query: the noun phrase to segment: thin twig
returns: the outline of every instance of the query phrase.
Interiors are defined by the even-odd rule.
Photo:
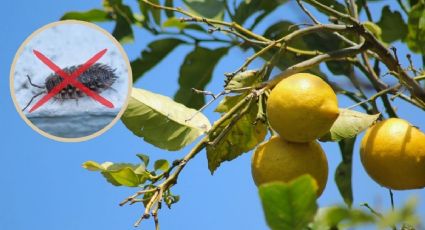
[[[370,204],[364,203],[360,205],[363,206],[367,208],[371,213],[380,218],[384,217],[383,216],[382,214],[376,211],[371,207],[368,205]]]

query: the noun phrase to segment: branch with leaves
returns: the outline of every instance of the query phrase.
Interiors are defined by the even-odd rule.
[[[170,163],[164,159],[154,162],[153,169],[149,169],[149,156],[138,155],[142,164],[123,164],[87,162],[83,165],[87,169],[100,172],[112,185],[136,187],[140,190],[123,200],[120,205],[143,203],[145,209],[135,225],[152,216],[158,230],[159,226],[158,212],[164,204],[170,207],[179,200],[179,196],[172,194],[172,189],[186,165],[199,153],[206,149],[209,170],[213,173],[224,161],[230,161],[251,150],[264,140],[268,132],[268,127],[265,106],[270,90],[284,78],[300,72],[310,72],[326,79],[336,92],[347,97],[355,103],[346,109],[340,109],[340,114],[329,132],[319,140],[339,142],[343,160],[337,170],[335,180],[347,206],[352,206],[353,198],[351,184],[351,161],[355,137],[379,118],[398,116],[391,102],[398,97],[425,111],[425,89],[419,83],[425,79],[423,70],[414,66],[410,55],[408,68],[402,68],[395,48],[390,47],[388,43],[405,38],[412,51],[425,53],[424,49],[415,43],[425,42],[422,37],[410,35],[418,23],[418,9],[425,10],[425,3],[420,1],[409,9],[402,1],[397,1],[409,18],[409,26],[405,25],[400,13],[384,7],[380,22],[372,23],[372,16],[366,0],[359,1],[347,0],[344,5],[337,1],[297,0],[298,9],[311,20],[314,24],[280,21],[272,25],[262,34],[253,31],[264,18],[285,4],[278,1],[243,1],[233,6],[226,1],[212,1],[209,10],[189,1],[183,1],[187,9],[173,6],[173,1],[167,1],[162,5],[159,1],[139,0],[141,14],[133,13],[132,9],[120,1],[105,0],[103,10],[96,9],[85,12],[70,12],[61,19],[76,19],[92,21],[116,21],[116,26],[112,34],[122,43],[133,39],[133,30],[136,25],[153,34],[166,36],[150,43],[137,59],[132,61],[132,70],[136,80],[155,66],[179,45],[188,45],[194,48],[185,58],[180,69],[180,88],[173,99],[141,89],[133,89],[131,100],[122,120],[128,129],[149,143],[166,150],[174,151],[183,148],[203,136],[185,156]],[[365,205],[372,213],[340,207],[335,207],[325,212],[324,217],[314,222],[313,218],[317,210],[314,187],[311,183],[311,178],[301,178],[291,183],[284,185],[279,184],[260,187],[260,193],[267,218],[286,214],[272,212],[267,206],[274,204],[269,200],[274,190],[287,191],[303,188],[306,193],[305,206],[315,211],[310,213],[298,206],[289,211],[299,212],[302,225],[327,226],[337,230],[337,224],[325,222],[333,215],[344,213],[343,218],[354,223],[365,223],[378,222],[383,226],[395,226],[402,221],[400,212],[395,220],[374,210],[371,206]],[[233,47],[254,51],[237,69],[224,74],[224,89],[218,93],[206,91],[205,86],[211,80],[214,67]],[[353,86],[347,87],[332,83],[321,70],[325,65],[333,74],[346,76]],[[222,115],[212,126],[202,111],[218,99],[222,99],[215,110]],[[384,30],[392,20],[407,27],[408,34]],[[330,23],[321,23],[307,5],[328,17]],[[297,229],[297,226],[281,225],[268,221],[272,229]],[[248,70],[256,59],[265,60],[260,70]],[[398,84],[388,85],[383,78],[387,75],[392,75],[398,80]],[[365,10],[368,21],[360,21],[358,14],[360,10]],[[360,105],[368,114],[349,110]],[[380,97],[386,113],[381,112],[377,101]],[[403,213],[411,212],[413,204],[407,204]],[[369,82],[360,82],[358,73],[363,74]],[[247,25],[248,17],[257,14],[251,25]],[[270,77],[273,69],[279,69],[280,74]],[[411,213],[411,223],[416,223],[415,215]],[[381,68],[388,69],[388,74],[381,74]],[[206,48],[201,43],[214,44]],[[213,98],[205,104],[205,97]],[[377,92],[368,96],[371,89]],[[164,22],[162,12],[168,17]],[[290,202],[291,197],[284,197]],[[354,220],[353,216],[362,217]]]

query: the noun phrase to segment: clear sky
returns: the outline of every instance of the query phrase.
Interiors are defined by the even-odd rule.
[[[46,24],[57,20],[66,12],[72,10],[85,10],[101,7],[101,1],[74,0],[61,2],[50,0],[28,1],[17,0],[3,2],[0,29],[2,33],[0,48],[0,105],[2,106],[0,144],[0,160],[1,164],[0,181],[0,230],[52,229],[75,230],[100,229],[132,229],[132,225],[144,208],[138,205],[119,207],[117,203],[137,190],[120,187],[114,187],[108,183],[97,173],[91,173],[81,168],[81,163],[87,160],[123,162],[137,162],[136,153],[149,154],[152,159],[166,158],[170,160],[181,157],[189,150],[190,146],[178,152],[169,152],[155,148],[136,137],[120,122],[103,135],[92,140],[80,143],[62,143],[45,138],[34,131],[20,118],[13,105],[9,89],[9,73],[14,55],[20,45],[33,31]],[[251,153],[245,154],[230,163],[225,162],[212,177],[207,168],[205,153],[203,152],[187,165],[174,189],[174,193],[181,195],[181,201],[170,210],[163,208],[160,213],[161,229],[266,229],[266,225],[255,185],[251,179],[250,164]],[[180,47],[157,67],[144,76],[135,86],[170,96],[178,89],[177,80],[179,67],[186,53],[191,49],[187,47]],[[388,210],[390,202],[387,190],[379,186],[368,177],[359,160],[358,148],[355,148],[353,168],[354,205],[366,202],[380,210]],[[343,203],[333,180],[334,171],[341,159],[337,143],[321,144],[327,154],[330,170],[327,188],[318,201],[321,206]],[[218,93],[222,85],[223,73],[232,71],[238,68],[249,54],[235,49],[221,61],[214,72],[214,80],[208,85],[207,89]],[[425,125],[424,112],[396,100],[399,115],[424,130]],[[270,24],[286,18],[299,22],[305,20],[293,3],[289,4],[266,19],[265,24]],[[124,46],[130,58],[135,58],[153,37],[145,32],[136,29],[136,42]],[[395,192],[395,202],[398,207],[410,196],[415,195],[421,199],[418,210],[425,220],[425,190],[410,191]],[[375,19],[379,18],[382,3],[370,4]],[[212,107],[205,112],[212,122],[219,116],[212,113]],[[153,229],[153,224],[150,220],[142,223],[143,229]],[[340,97],[340,107],[347,107],[352,103]],[[399,47],[400,57],[404,57],[407,51],[405,47]],[[414,60],[417,66],[421,66],[421,60],[415,55]],[[111,32],[111,24],[99,24]],[[256,61],[252,67],[259,67],[261,63]],[[341,79],[341,77],[330,76],[331,80]],[[406,66],[406,59],[402,58],[402,63]]]

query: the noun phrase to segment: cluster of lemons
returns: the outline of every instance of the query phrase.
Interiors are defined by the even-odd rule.
[[[306,73],[299,73],[286,78],[277,84],[271,92],[267,102],[267,113],[269,124],[278,135],[274,135],[267,141],[258,146],[252,158],[252,173],[254,181],[258,185],[269,182],[276,181],[288,182],[304,174],[309,174],[314,178],[318,185],[317,196],[321,195],[326,185],[328,174],[328,164],[326,156],[317,140],[328,132],[339,115],[337,96],[330,86],[319,77]],[[361,160],[368,174],[377,182],[386,187],[394,189],[409,189],[425,187],[425,134],[412,126],[404,120],[392,118],[377,124],[368,129],[361,143]]]

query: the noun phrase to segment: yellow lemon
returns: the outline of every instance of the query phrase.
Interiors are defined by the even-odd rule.
[[[294,142],[308,142],[316,139],[322,136],[328,132],[339,114],[337,98],[331,87],[322,79],[314,75],[306,73],[298,73],[280,81],[271,92],[267,102],[267,114],[270,125],[280,136],[286,140]]]
[[[274,136],[270,140],[263,143],[258,146],[252,158],[252,174],[254,181],[258,186],[264,183],[276,181],[288,182],[302,175],[307,174],[311,175],[316,180],[318,187],[317,195],[321,195],[326,185],[328,173],[328,166],[327,159],[321,147],[317,141],[302,143],[287,142],[278,136]]]
[[[361,156],[361,161],[368,174],[379,184],[386,187],[400,190],[421,188],[425,186],[425,134],[420,131],[403,119],[392,118],[376,124],[367,130],[361,144],[360,152]]]

